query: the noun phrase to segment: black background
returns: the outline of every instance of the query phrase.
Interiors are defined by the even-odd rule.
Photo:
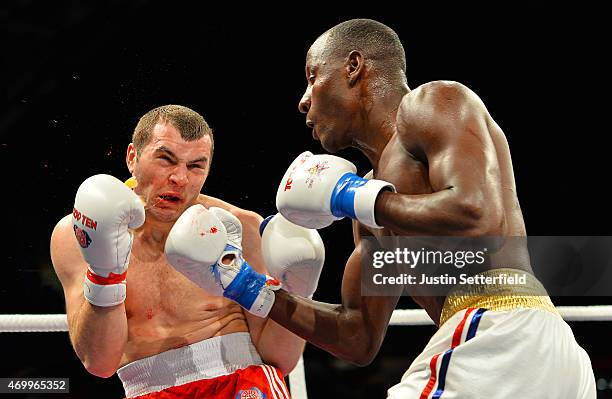
[[[602,10],[552,9],[544,6],[516,9],[417,8],[408,5],[399,9],[359,9],[350,3],[339,13],[317,4],[250,8],[235,6],[226,12],[201,9],[183,3],[142,1],[51,4],[17,0],[0,8],[3,104],[0,114],[0,155],[2,175],[3,282],[0,286],[0,313],[64,313],[63,295],[50,263],[48,240],[56,220],[70,212],[74,194],[81,181],[95,173],[108,173],[124,179],[129,176],[123,158],[134,126],[141,114],[158,105],[173,103],[189,106],[201,113],[215,130],[215,158],[203,192],[266,215],[273,212],[276,187],[290,161],[303,150],[323,151],[312,139],[296,106],[305,86],[304,61],[309,44],[326,29],[348,18],[365,17],[376,19],[395,29],[406,48],[409,87],[440,79],[461,81],[479,94],[508,137],[513,159],[519,197],[530,235],[610,235],[608,197],[607,102],[598,102],[599,94],[606,94],[603,55],[604,26],[597,18]],[[435,331],[433,327],[391,327],[380,354],[371,366],[357,369],[309,345],[304,355],[310,397],[383,397]],[[122,389],[116,376],[106,380],[87,375],[72,351],[66,333],[0,334],[0,377],[70,377],[72,394],[59,397],[121,397]],[[321,231],[327,247],[327,261],[315,299],[338,303],[342,266],[353,245],[348,220]],[[596,376],[611,384],[598,392],[603,399],[612,392],[612,352],[606,338],[612,333],[611,323],[572,323],[577,340],[590,353]],[[557,305],[611,303],[610,298],[556,298]],[[351,159],[363,174],[369,169],[362,155],[349,149],[339,154]],[[399,307],[414,309],[415,305],[405,297]]]

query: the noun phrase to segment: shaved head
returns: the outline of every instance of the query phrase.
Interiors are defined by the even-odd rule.
[[[402,76],[405,80],[406,68],[406,62],[404,49],[398,35],[389,27],[379,22],[369,19],[353,19],[336,25],[321,35],[317,41],[320,46],[324,43],[327,55],[343,58],[347,57],[351,51],[358,51],[363,54],[366,59],[371,61],[374,68],[384,75],[391,77]]]

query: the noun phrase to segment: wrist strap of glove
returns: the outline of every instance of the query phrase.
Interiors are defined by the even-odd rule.
[[[335,187],[331,197],[330,206],[333,215],[337,217],[349,217],[358,221],[370,227],[377,228],[383,228],[376,223],[375,214],[375,203],[379,193],[384,189],[388,189],[395,192],[395,187],[390,183],[380,180],[375,179],[369,180],[362,178],[353,173],[348,172],[341,177]]]
[[[127,271],[121,274],[110,273],[108,277],[103,277],[97,274],[90,268],[88,268],[83,287],[85,298],[92,304],[97,306],[106,307],[114,306],[123,303],[126,297],[126,286],[125,282]]]
[[[224,290],[223,296],[230,299],[239,304],[248,311],[253,314],[260,317],[266,317],[273,305],[275,298],[274,291],[281,289],[281,283],[277,280],[257,272],[245,261],[243,261],[238,272],[230,284]]]

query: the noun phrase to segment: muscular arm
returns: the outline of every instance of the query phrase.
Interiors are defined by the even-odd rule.
[[[382,193],[377,200],[375,212],[378,223],[398,234],[449,235],[477,236],[495,234],[503,223],[502,200],[497,189],[500,180],[497,155],[485,121],[486,110],[476,95],[460,84],[449,82],[434,82],[418,89],[403,98],[397,117],[397,132],[404,149],[428,165],[430,183],[434,191],[430,194],[414,195],[386,192]]]
[[[373,360],[381,345],[392,313],[400,296],[372,297],[374,296],[362,297],[360,291],[361,257],[367,250],[368,241],[357,244],[345,267],[342,288],[342,304],[329,304],[315,301],[293,295],[282,290],[277,292],[275,303],[269,317],[318,347],[340,358],[358,365],[367,365]]]
[[[119,365],[127,340],[127,322],[124,304],[105,308],[92,305],[83,298],[83,286],[87,265],[82,256],[72,230],[71,216],[66,216],[56,225],[51,238],[51,256],[53,265],[63,287],[66,303],[66,310],[71,341],[77,355],[85,367],[90,373],[100,377],[110,377],[115,373]]]

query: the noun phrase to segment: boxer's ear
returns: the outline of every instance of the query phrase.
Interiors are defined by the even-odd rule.
[[[352,86],[359,80],[361,76],[364,72],[365,66],[364,58],[361,52],[354,50],[349,53],[346,62],[346,68],[347,76],[349,81],[349,85]]]
[[[126,162],[128,169],[131,174],[133,174],[137,157],[137,152],[135,147],[133,143],[130,143],[128,146],[126,156]]]

